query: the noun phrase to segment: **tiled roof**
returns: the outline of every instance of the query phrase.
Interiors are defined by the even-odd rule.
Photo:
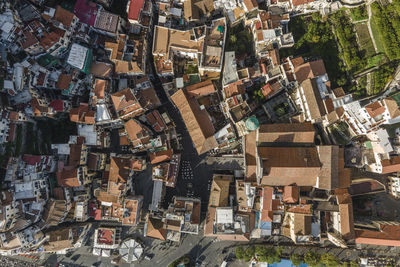
[[[139,20],[139,16],[140,12],[143,8],[145,0],[130,0],[128,12],[128,18],[129,20],[133,20],[137,21]]]
[[[355,244],[368,244],[372,245],[391,246],[395,246],[400,247],[400,225],[384,225],[380,224],[380,231],[366,230],[355,230]]]
[[[352,203],[348,203],[344,204],[339,204],[340,221],[341,233],[342,237],[346,240],[355,238],[354,237],[354,225],[353,212],[353,208]]]
[[[322,59],[317,60],[309,62],[299,65],[298,66],[294,68],[295,75],[298,82],[300,85],[305,79],[310,79],[326,74],[326,70]],[[293,59],[292,61],[292,65],[293,63],[295,59]]]
[[[70,114],[70,120],[73,122],[78,122],[88,124],[94,124],[95,122],[95,111],[91,110],[90,109],[87,103],[80,103],[80,106],[76,108],[71,109]]]
[[[156,218],[148,217],[147,224],[147,231],[146,236],[162,240],[166,240],[167,232],[165,228],[164,230],[164,224],[161,220]]]
[[[74,14],[63,8],[59,5],[57,7],[53,18],[58,21],[62,23],[66,28],[70,27],[73,19],[74,18]]]
[[[116,182],[122,182],[126,183],[129,177],[130,171],[130,169],[131,159],[127,158],[117,157],[111,157],[110,169],[109,176],[109,181]]]
[[[262,159],[264,174],[260,184],[274,186],[281,186],[295,184],[299,186],[315,186],[317,181],[317,177],[319,174],[321,164],[318,157],[317,149],[314,147],[259,147],[258,150],[259,154]]]
[[[287,123],[275,124],[263,124],[259,126],[258,133],[258,138],[257,142],[260,143],[314,143],[315,131],[314,127],[309,121],[304,123],[295,123],[291,124]]]
[[[189,97],[197,97],[211,94],[216,92],[214,85],[212,81],[213,80],[205,80],[205,81],[194,84],[186,87],[186,91]]]
[[[215,129],[212,123],[209,115],[205,109],[201,109],[199,104],[195,98],[189,97],[187,95],[183,90],[179,90],[171,97],[173,102],[178,108],[180,112],[188,130],[195,147],[199,155],[204,153],[216,147],[217,143],[214,134]]]
[[[150,131],[143,125],[137,121],[133,119],[131,119],[124,124],[128,137],[134,146],[147,144],[149,142],[150,138]]]
[[[291,186],[286,186],[284,187],[284,191],[282,201],[286,203],[293,204],[298,202],[299,198],[299,188],[295,185]]]
[[[386,174],[400,171],[400,156],[393,156],[389,159],[385,159],[381,161],[382,167],[382,174]]]
[[[383,101],[385,104],[392,119],[396,118],[400,116],[400,109],[397,103],[393,98],[389,97],[387,99],[386,97]]]
[[[68,90],[72,80],[72,75],[66,74],[60,74],[60,77],[59,75],[58,80],[56,86],[59,89]]]
[[[366,106],[365,107],[366,110],[371,117],[374,118],[384,113],[386,110],[385,106],[380,103],[379,101],[376,101]]]
[[[124,116],[132,113],[133,115],[140,114],[143,112],[142,107],[130,88],[125,89],[117,92],[111,95],[111,99],[113,103],[115,109],[120,116]]]
[[[151,164],[156,164],[160,163],[164,161],[167,161],[171,159],[173,154],[173,150],[172,149],[168,149],[168,150],[159,151],[150,153],[150,160]]]
[[[318,182],[318,188],[328,190],[336,189],[339,185],[339,146],[318,146],[319,158],[322,164],[320,172],[318,176],[319,177]]]
[[[306,79],[300,84],[303,89],[305,100],[309,108],[311,119],[318,119],[322,117],[322,116],[326,114],[326,111],[323,103],[321,97],[316,81],[313,79]]]

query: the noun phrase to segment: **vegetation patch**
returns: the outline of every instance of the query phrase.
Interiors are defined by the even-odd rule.
[[[331,26],[325,17],[323,19],[319,13],[314,13],[310,16],[299,16],[292,18],[289,23],[289,29],[293,34],[295,40],[295,44],[293,47],[285,49],[280,49],[281,58],[293,55],[308,57],[320,57],[323,59],[327,72],[332,83],[333,88],[340,86],[344,86],[347,82],[347,78],[344,65],[340,58],[338,48],[333,36]]]
[[[254,46],[253,41],[253,37],[252,33],[245,29],[243,25],[241,23],[229,29],[229,37],[227,42],[226,51],[235,51],[236,54],[239,55],[245,54],[252,55],[253,53]]]
[[[371,57],[375,55],[375,51],[369,32],[367,24],[364,22],[355,25],[355,29],[357,34],[358,39],[358,43],[362,57]]]
[[[370,5],[372,10],[374,19],[374,23],[376,23],[377,29],[381,36],[381,40],[387,57],[391,60],[400,59],[400,18],[394,5],[381,5],[377,2],[375,2]]]
[[[378,69],[380,70],[375,71],[374,74],[374,94],[376,94],[382,91],[386,85],[392,78],[396,68],[396,64],[394,62],[383,65]]]
[[[282,247],[277,247],[276,249],[273,247],[269,247],[260,245],[258,246],[252,246],[248,247],[245,249],[241,246],[237,247],[235,253],[236,251],[236,258],[239,259],[243,260],[247,262],[255,258],[260,262],[266,262],[269,264],[274,264],[275,262],[279,262],[281,261],[281,257]]]
[[[340,45],[342,51],[342,55],[345,62],[348,70],[354,72],[362,69],[364,66],[363,58],[357,44],[357,40],[355,32],[353,29],[353,25],[349,19],[346,15],[344,10],[341,10],[329,16],[336,33],[336,36]]]
[[[350,16],[353,22],[364,20],[368,19],[368,14],[367,9],[365,5],[360,5],[362,6],[357,6],[359,7],[349,9]]]
[[[383,43],[383,38],[381,34],[375,21],[375,18],[372,16],[370,19],[370,25],[373,36],[378,52],[385,53],[385,49]]]
[[[334,139],[338,145],[346,145],[349,141],[351,139],[351,135],[349,131],[348,126],[347,124],[343,122],[338,122],[340,123],[336,123],[328,127],[328,129]]]

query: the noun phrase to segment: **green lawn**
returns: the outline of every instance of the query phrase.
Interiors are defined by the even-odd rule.
[[[364,57],[370,57],[374,55],[375,54],[375,50],[370,36],[367,24],[364,22],[356,24],[355,25],[355,29],[357,34],[359,47]]]
[[[377,47],[379,53],[380,52],[385,53],[385,50],[383,44],[382,38],[383,38],[378,29],[378,27],[375,21],[374,17],[371,17],[371,21],[370,19],[372,33]]]

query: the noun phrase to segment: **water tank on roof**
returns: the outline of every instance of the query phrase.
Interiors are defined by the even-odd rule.
[[[253,116],[249,118],[248,118],[245,123],[246,127],[249,131],[253,131],[257,129],[259,127],[259,123],[258,119],[254,116]]]

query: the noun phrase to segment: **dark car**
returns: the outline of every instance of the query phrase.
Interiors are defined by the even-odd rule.
[[[71,258],[73,261],[77,261],[79,259],[80,255],[75,255]]]

